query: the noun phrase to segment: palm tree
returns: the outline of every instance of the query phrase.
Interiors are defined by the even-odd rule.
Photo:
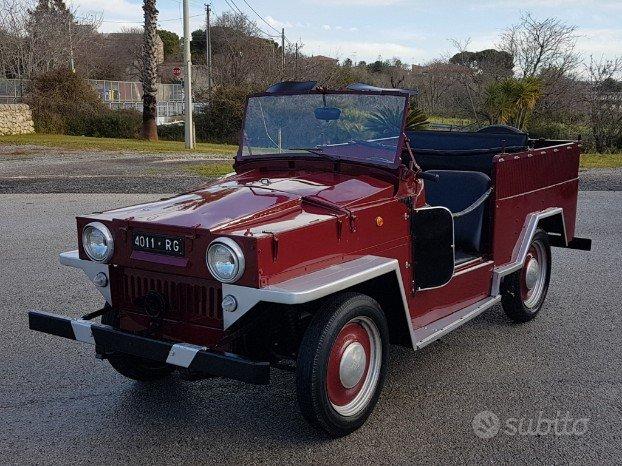
[[[403,114],[394,109],[386,107],[381,107],[369,115],[365,124],[365,128],[379,135],[388,136],[392,136],[398,133],[401,129]],[[424,112],[411,102],[408,113],[406,116],[405,131],[413,131],[425,129],[429,123]]]
[[[525,126],[542,93],[542,86],[541,81],[536,78],[510,78],[491,84],[487,90],[487,98],[486,102],[491,119],[491,123],[511,124],[521,129]]]
[[[144,0],[143,5],[144,14],[143,57],[142,77],[141,77],[143,92],[143,120],[141,132],[141,136],[145,139],[154,141],[158,139],[156,118],[157,116],[157,103],[156,99],[157,91],[157,68],[156,55],[157,19],[158,11],[156,7],[156,0]]]

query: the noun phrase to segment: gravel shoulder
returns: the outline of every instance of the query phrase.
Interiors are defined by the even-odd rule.
[[[219,154],[145,154],[133,152],[118,152],[73,150],[33,146],[0,145],[0,193],[142,193],[183,192],[204,184],[214,177],[197,175],[196,168],[212,165],[221,171],[233,162],[233,158]],[[580,189],[586,191],[622,191],[622,168],[613,169],[604,168],[580,170]]]
[[[197,175],[193,168],[209,165],[214,165],[221,169],[233,163],[233,158],[219,154],[183,154],[170,153],[146,154],[134,152],[112,152],[96,150],[90,151],[30,146],[0,145],[0,193],[152,193],[185,191],[205,182],[211,178]]]

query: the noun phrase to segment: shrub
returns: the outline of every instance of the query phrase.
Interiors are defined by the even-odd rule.
[[[117,138],[136,138],[139,134],[142,122],[142,114],[133,110],[120,110],[114,111],[110,110],[106,110],[90,117],[84,121],[84,127],[80,128],[81,132],[70,134],[82,134],[86,136]]]
[[[540,120],[531,122],[527,129],[530,137],[535,139],[540,138],[555,140],[575,140],[580,136],[582,140],[583,152],[588,152],[594,150],[594,142],[593,135],[588,126],[579,124],[575,124],[552,121]]]
[[[184,141],[184,126],[183,122],[181,123],[177,123],[162,125],[158,125],[158,136],[160,140],[179,141]],[[199,139],[197,134],[197,140],[200,142],[204,142]]]
[[[58,69],[47,72],[36,77],[31,81],[24,100],[29,104],[32,111],[36,131],[46,133],[58,133],[63,134],[71,129],[74,134],[80,134],[82,122],[106,109],[98,94],[85,79],[66,69]]]
[[[239,138],[239,134],[242,127],[244,114],[244,108],[246,97],[249,93],[249,89],[241,87],[219,87],[212,92],[212,97],[210,105],[197,114],[195,124],[197,140],[202,141],[237,144]]]

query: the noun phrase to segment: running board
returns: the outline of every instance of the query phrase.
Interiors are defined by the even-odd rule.
[[[502,296],[498,295],[494,297],[489,297],[427,325],[414,331],[415,341],[415,349],[417,350],[422,348],[433,342],[464,324],[499,302]]]

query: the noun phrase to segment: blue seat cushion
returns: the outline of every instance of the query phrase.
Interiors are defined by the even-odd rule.
[[[447,208],[454,214],[462,211],[473,204],[484,195],[491,185],[491,181],[489,177],[481,172],[444,170],[431,170],[426,173],[438,175],[438,182],[425,180],[425,191],[427,203],[432,206],[442,206]],[[454,236],[456,249],[471,252],[479,252],[481,247],[481,234],[485,207],[487,203],[485,202],[466,215],[454,218]]]

